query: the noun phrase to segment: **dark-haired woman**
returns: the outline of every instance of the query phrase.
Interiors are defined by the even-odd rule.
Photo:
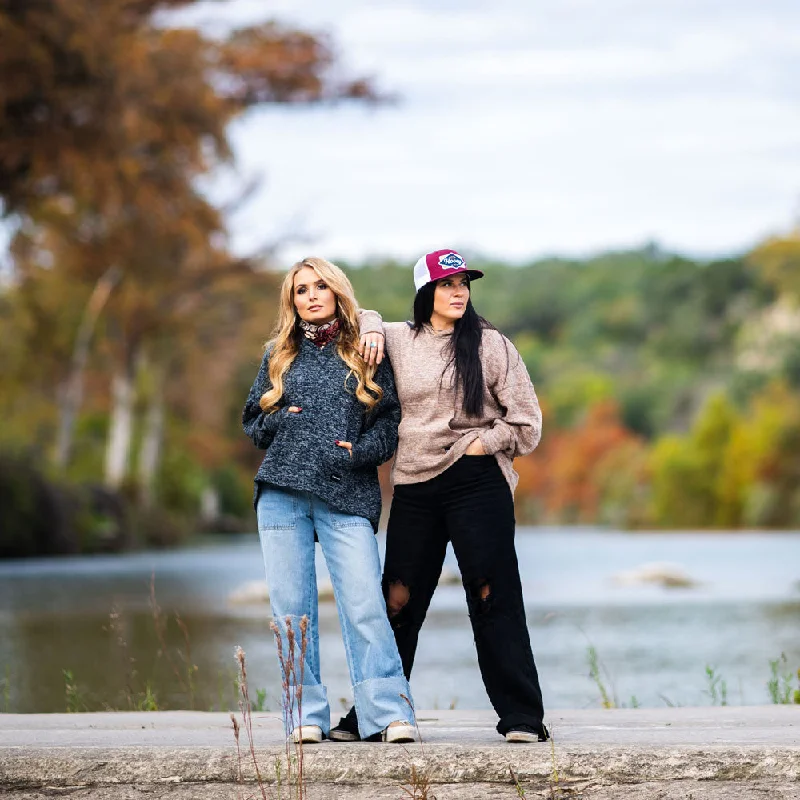
[[[475,312],[470,299],[471,281],[483,277],[453,250],[440,250],[423,256],[414,267],[414,322],[382,324],[376,312],[361,313],[362,350],[369,361],[378,360],[384,346],[392,361],[401,408],[398,449],[392,472],[394,494],[388,526],[383,582],[387,608],[406,677],[410,676],[420,630],[441,573],[447,542],[451,541],[462,575],[482,678],[491,702],[499,717],[497,731],[511,742],[531,742],[547,740],[541,691],[528,633],[514,539],[515,529],[513,494],[517,479],[512,460],[535,449],[541,434],[541,415],[537,397],[523,361],[510,341]],[[358,739],[354,709],[331,732],[332,740]]]

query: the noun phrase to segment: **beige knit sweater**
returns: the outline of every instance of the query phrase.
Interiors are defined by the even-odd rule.
[[[399,444],[392,471],[392,483],[403,484],[426,481],[443,472],[462,456],[471,442],[479,437],[486,454],[494,455],[513,493],[519,478],[512,465],[514,458],[534,451],[541,437],[541,412],[535,391],[523,361],[512,343],[497,330],[483,330],[481,355],[484,377],[484,411],[481,417],[466,417],[454,389],[452,366],[442,373],[448,359],[444,350],[451,333],[437,333],[428,325],[417,336],[408,323],[382,323],[380,315],[373,311],[361,311],[361,332],[384,332],[385,347],[393,366],[402,415],[399,430]]]

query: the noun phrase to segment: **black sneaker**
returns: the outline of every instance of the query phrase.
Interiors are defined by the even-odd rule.
[[[526,743],[543,742],[549,740],[549,733],[544,725],[539,731],[531,725],[518,725],[512,728],[505,733],[505,738],[507,742],[514,743]]]
[[[348,712],[346,716],[342,717],[337,725],[330,730],[328,738],[333,741],[348,742],[362,741],[358,731],[358,720],[354,705]]]

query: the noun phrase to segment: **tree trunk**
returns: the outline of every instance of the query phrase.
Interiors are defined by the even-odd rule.
[[[165,416],[163,390],[163,377],[160,369],[156,367],[153,371],[153,388],[150,397],[145,417],[141,448],[139,459],[139,479],[142,505],[146,508],[151,508],[155,501],[155,489],[156,477],[160,464]]]
[[[110,267],[98,280],[84,310],[73,350],[69,373],[64,385],[59,406],[59,428],[54,458],[55,466],[61,469],[66,468],[71,455],[75,422],[82,402],[83,394],[83,377],[88,357],[92,335],[98,318],[120,276],[120,271],[115,267]]]
[[[134,383],[133,372],[128,361],[124,368],[115,371],[112,377],[112,381],[110,425],[107,444],[105,464],[105,484],[112,489],[118,489],[122,484],[126,476],[129,463],[133,429]]]
[[[218,519],[220,514],[220,501],[219,492],[212,486],[206,486],[201,494],[200,515],[204,523],[212,522]]]

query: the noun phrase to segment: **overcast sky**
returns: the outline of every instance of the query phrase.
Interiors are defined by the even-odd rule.
[[[380,108],[271,109],[252,113],[231,131],[240,166],[234,184],[258,172],[265,176],[263,190],[233,219],[234,245],[240,252],[297,228],[314,235],[314,241],[285,247],[280,255],[287,261],[308,254],[361,260],[385,254],[412,260],[430,248],[452,247],[513,261],[548,254],[580,254],[656,241],[666,247],[700,255],[736,252],[794,223],[800,210],[800,7],[798,0],[527,0],[367,2],[363,0],[237,0],[204,4],[192,19],[213,26],[251,23],[271,17],[332,34],[351,73],[375,75],[381,87],[402,96],[401,104]],[[212,191],[221,198],[232,192],[230,177]]]

